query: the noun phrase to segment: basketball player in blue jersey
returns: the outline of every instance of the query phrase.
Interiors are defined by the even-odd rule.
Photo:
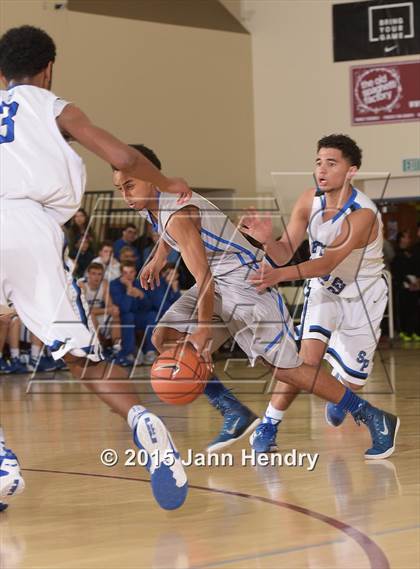
[[[258,292],[249,280],[252,274],[258,279],[264,278],[262,270],[266,263],[263,252],[252,246],[226,216],[213,204],[194,192],[188,204],[179,204],[171,195],[158,192],[153,185],[118,171],[114,173],[114,184],[119,187],[128,206],[137,211],[151,223],[162,237],[152,258],[141,271],[141,282],[143,287],[153,286],[165,262],[170,248],[178,251],[197,282],[165,314],[154,331],[153,342],[160,352],[168,344],[187,340],[206,358],[232,335],[253,364],[258,358],[273,368],[273,376],[279,381],[296,389],[311,392],[335,406],[339,413],[351,412],[356,421],[366,423],[372,438],[372,446],[364,455],[369,458],[389,456],[393,451],[398,422],[397,417],[374,407],[321,368],[304,363],[298,355],[294,338],[292,321],[276,288],[266,286]],[[220,450],[238,439],[255,426],[255,415],[236,400],[216,377],[209,382],[206,393],[212,404],[221,411],[225,419],[221,433],[209,446],[209,450]],[[322,181],[324,185],[329,177],[325,174]],[[148,157],[153,158],[153,153],[147,149]]]
[[[109,366],[102,360],[94,329],[87,316],[79,288],[63,265],[64,234],[61,226],[78,210],[85,188],[85,168],[81,159],[68,144],[67,139],[72,138],[107,162],[116,166],[126,174],[146,179],[161,190],[189,197],[191,193],[184,180],[165,176],[143,156],[104,130],[92,124],[84,113],[74,105],[54,95],[50,90],[56,50],[52,39],[42,30],[28,26],[8,30],[0,39],[0,73],[7,90],[0,90],[0,172],[1,256],[0,309],[5,312],[11,302],[25,326],[49,347],[55,359],[64,357],[73,375],[82,380],[87,388],[95,393],[117,413],[127,420],[138,447],[146,450],[150,456],[148,464],[154,496],[164,509],[178,508],[186,498],[188,486],[182,463],[169,433],[161,420],[141,406],[133,386],[125,381],[123,394],[118,380],[127,376],[122,368]],[[7,499],[23,490],[24,484],[16,457],[12,451],[6,448],[4,433],[0,428],[0,510],[5,508]]]
[[[296,203],[283,236],[277,242],[273,237],[271,220],[267,217],[259,217],[255,210],[241,220],[241,229],[262,243],[267,254],[280,268],[263,266],[252,279],[259,292],[280,282],[306,279],[304,304],[299,332],[301,343],[300,355],[307,364],[319,369],[324,358],[332,365],[334,377],[354,392],[364,386],[373,367],[373,357],[380,335],[380,325],[387,302],[387,286],[382,274],[384,268],[381,217],[374,203],[365,195],[352,186],[351,181],[361,165],[362,152],[355,142],[345,135],[330,135],[319,140],[315,166],[316,187],[305,191]],[[300,391],[294,387],[281,382],[277,387],[261,423],[251,437],[251,444],[256,451],[265,452],[276,449],[276,433],[284,414]],[[373,447],[364,456],[370,459],[385,458],[393,452],[399,420],[368,405],[366,414],[356,415],[356,420],[363,420],[370,429],[375,442]],[[288,263],[305,237],[309,233],[311,257],[309,261],[288,267],[280,267]],[[326,405],[326,421],[337,428],[344,420],[348,409],[329,401]]]

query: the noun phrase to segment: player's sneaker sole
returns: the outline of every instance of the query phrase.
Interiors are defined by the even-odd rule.
[[[3,509],[7,508],[7,501],[12,497],[21,493],[25,488],[25,483],[23,478],[21,475],[19,463],[15,454],[10,449],[6,449],[5,453],[0,456],[0,498]]]
[[[179,454],[169,432],[161,419],[145,410],[140,416],[134,431],[134,441],[137,446],[147,452],[148,457],[147,468],[150,474],[152,491],[157,502],[164,509],[171,510],[179,508],[184,503],[188,493],[188,486],[187,477]]]
[[[211,444],[205,449],[209,453],[214,452],[218,452],[223,449],[233,444],[242,439],[254,431],[260,422],[260,420],[257,416],[245,429],[241,434],[234,438],[233,438],[213,444]]]
[[[397,416],[396,419],[396,424],[393,437],[393,445],[384,452],[379,454],[368,454],[367,451],[364,455],[365,459],[370,460],[378,460],[385,459],[392,455],[394,453],[395,449],[395,443],[397,435],[400,425],[400,420]]]

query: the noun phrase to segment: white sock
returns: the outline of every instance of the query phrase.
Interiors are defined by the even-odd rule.
[[[32,344],[31,345],[31,358],[34,359],[38,359],[41,349],[38,345]]]
[[[5,439],[4,432],[1,426],[0,429],[0,455],[4,453],[6,447],[5,446]]]
[[[10,354],[12,359],[17,358],[19,358],[20,352],[19,348],[10,348]]]
[[[3,356],[3,353],[4,352],[0,351],[0,360]]]
[[[268,406],[262,421],[264,423],[270,423],[274,425],[276,425],[281,422],[282,419],[284,414],[284,411],[279,410],[272,406],[271,401]]]
[[[127,421],[129,426],[133,431],[137,423],[139,415],[144,412],[146,408],[140,405],[134,405],[129,411],[127,417]]]

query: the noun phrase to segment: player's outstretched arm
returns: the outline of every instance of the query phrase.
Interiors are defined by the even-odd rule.
[[[189,199],[191,191],[186,182],[180,178],[169,178],[164,175],[145,157],[139,152],[125,144],[105,130],[92,124],[88,117],[75,105],[68,104],[57,118],[57,123],[61,131],[68,134],[86,148],[125,174],[140,179],[150,182],[162,191],[173,193],[179,193],[183,199]]]
[[[259,214],[254,208],[250,208],[245,216],[241,218],[239,229],[243,232],[251,236],[262,244],[267,255],[274,263],[280,266],[284,265],[289,262],[305,237],[308,225],[313,197],[314,190],[312,189],[307,191],[299,198],[294,207],[288,224],[281,238],[277,241],[273,234],[272,221],[270,215],[263,213]]]
[[[376,238],[378,229],[377,217],[373,211],[368,209],[360,209],[348,215],[340,233],[336,239],[325,251],[324,255],[318,259],[314,259],[292,266],[276,269],[266,266],[262,267],[252,275],[251,280],[259,292],[263,292],[268,287],[283,282],[321,277],[331,273],[354,249],[362,249]]]
[[[195,279],[198,287],[198,324],[197,329],[188,339],[206,361],[210,362],[211,341],[212,333],[211,325],[214,309],[214,284],[200,232],[201,225],[199,211],[195,206],[187,206],[172,215],[167,226],[168,233],[175,239],[178,244],[181,255],[187,267]]]
[[[157,245],[152,253],[152,256],[142,268],[139,277],[141,285],[145,290],[149,289],[153,290],[160,285],[160,273],[166,264],[168,256],[171,250],[171,248],[161,237]]]

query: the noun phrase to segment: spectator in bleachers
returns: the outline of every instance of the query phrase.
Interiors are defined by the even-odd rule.
[[[120,264],[115,258],[113,254],[113,245],[111,241],[105,241],[101,243],[98,256],[92,260],[92,263],[100,263],[104,268],[104,279],[109,282],[120,276]],[[84,274],[87,276],[87,273]]]
[[[154,309],[152,300],[148,291],[143,290],[139,282],[136,278],[137,274],[136,264],[132,261],[125,261],[121,263],[121,277],[110,282],[110,291],[113,303],[118,306],[120,313],[122,344],[121,355],[125,357],[128,362],[133,363],[137,354],[136,343],[136,338],[142,336],[142,352],[138,354],[136,362],[141,363],[143,361],[148,364],[152,363],[155,357],[155,352],[154,347],[151,341],[151,337],[156,318],[156,312]]]
[[[147,261],[158,242],[160,237],[158,233],[154,231],[151,225],[148,222],[146,225],[146,229],[149,239],[148,243],[142,250],[142,265],[144,265]],[[171,249],[167,259],[168,263],[172,264],[176,264],[179,257],[179,253],[175,250]]]
[[[90,236],[79,237],[81,238],[77,242],[72,254],[71,250],[69,253],[69,257],[73,260],[75,264],[73,274],[75,278],[82,278],[86,270],[89,265],[93,260],[95,256]]]
[[[126,247],[130,247],[134,253],[136,261],[135,260],[138,270],[141,266],[141,255],[135,244],[137,239],[138,233],[136,226],[132,223],[128,223],[124,228],[122,232],[122,237],[114,242],[114,254],[116,258],[121,262],[120,256],[121,250]]]
[[[154,308],[156,312],[158,321],[160,320],[173,303],[181,297],[179,279],[179,271],[175,264],[169,262],[162,271],[160,285],[150,292]]]
[[[108,282],[104,277],[104,269],[103,264],[92,262],[87,269],[87,275],[84,279],[80,279],[78,283],[84,294],[84,297],[89,306],[89,315],[98,334],[102,346],[107,339],[112,339],[112,355],[118,363],[121,349],[121,333],[119,308],[113,304],[109,291],[109,286]]]
[[[16,313],[14,312],[9,312],[1,316],[0,317],[0,373],[27,373],[28,370],[25,364],[20,361],[20,350],[19,346],[20,340],[20,329],[21,323]],[[4,355],[4,349],[7,342],[9,347],[10,357],[9,362]]]
[[[120,265],[125,262],[127,261],[134,262],[137,269],[137,258],[132,248],[128,246],[126,246],[121,249],[120,254]]]
[[[89,217],[83,208],[79,208],[75,214],[66,225],[65,230],[69,251],[72,258],[75,258],[78,250],[78,244],[80,244],[81,240],[85,235],[89,236],[92,248],[95,249],[96,238],[91,228],[89,228]]]
[[[396,300],[396,313],[399,318],[399,327],[400,337],[404,342],[411,341],[420,341],[420,336],[415,332],[418,328],[418,300],[419,290],[418,269],[415,264],[415,256],[411,248],[411,239],[409,231],[405,230],[398,234],[397,239],[397,247],[396,254],[391,266]]]

